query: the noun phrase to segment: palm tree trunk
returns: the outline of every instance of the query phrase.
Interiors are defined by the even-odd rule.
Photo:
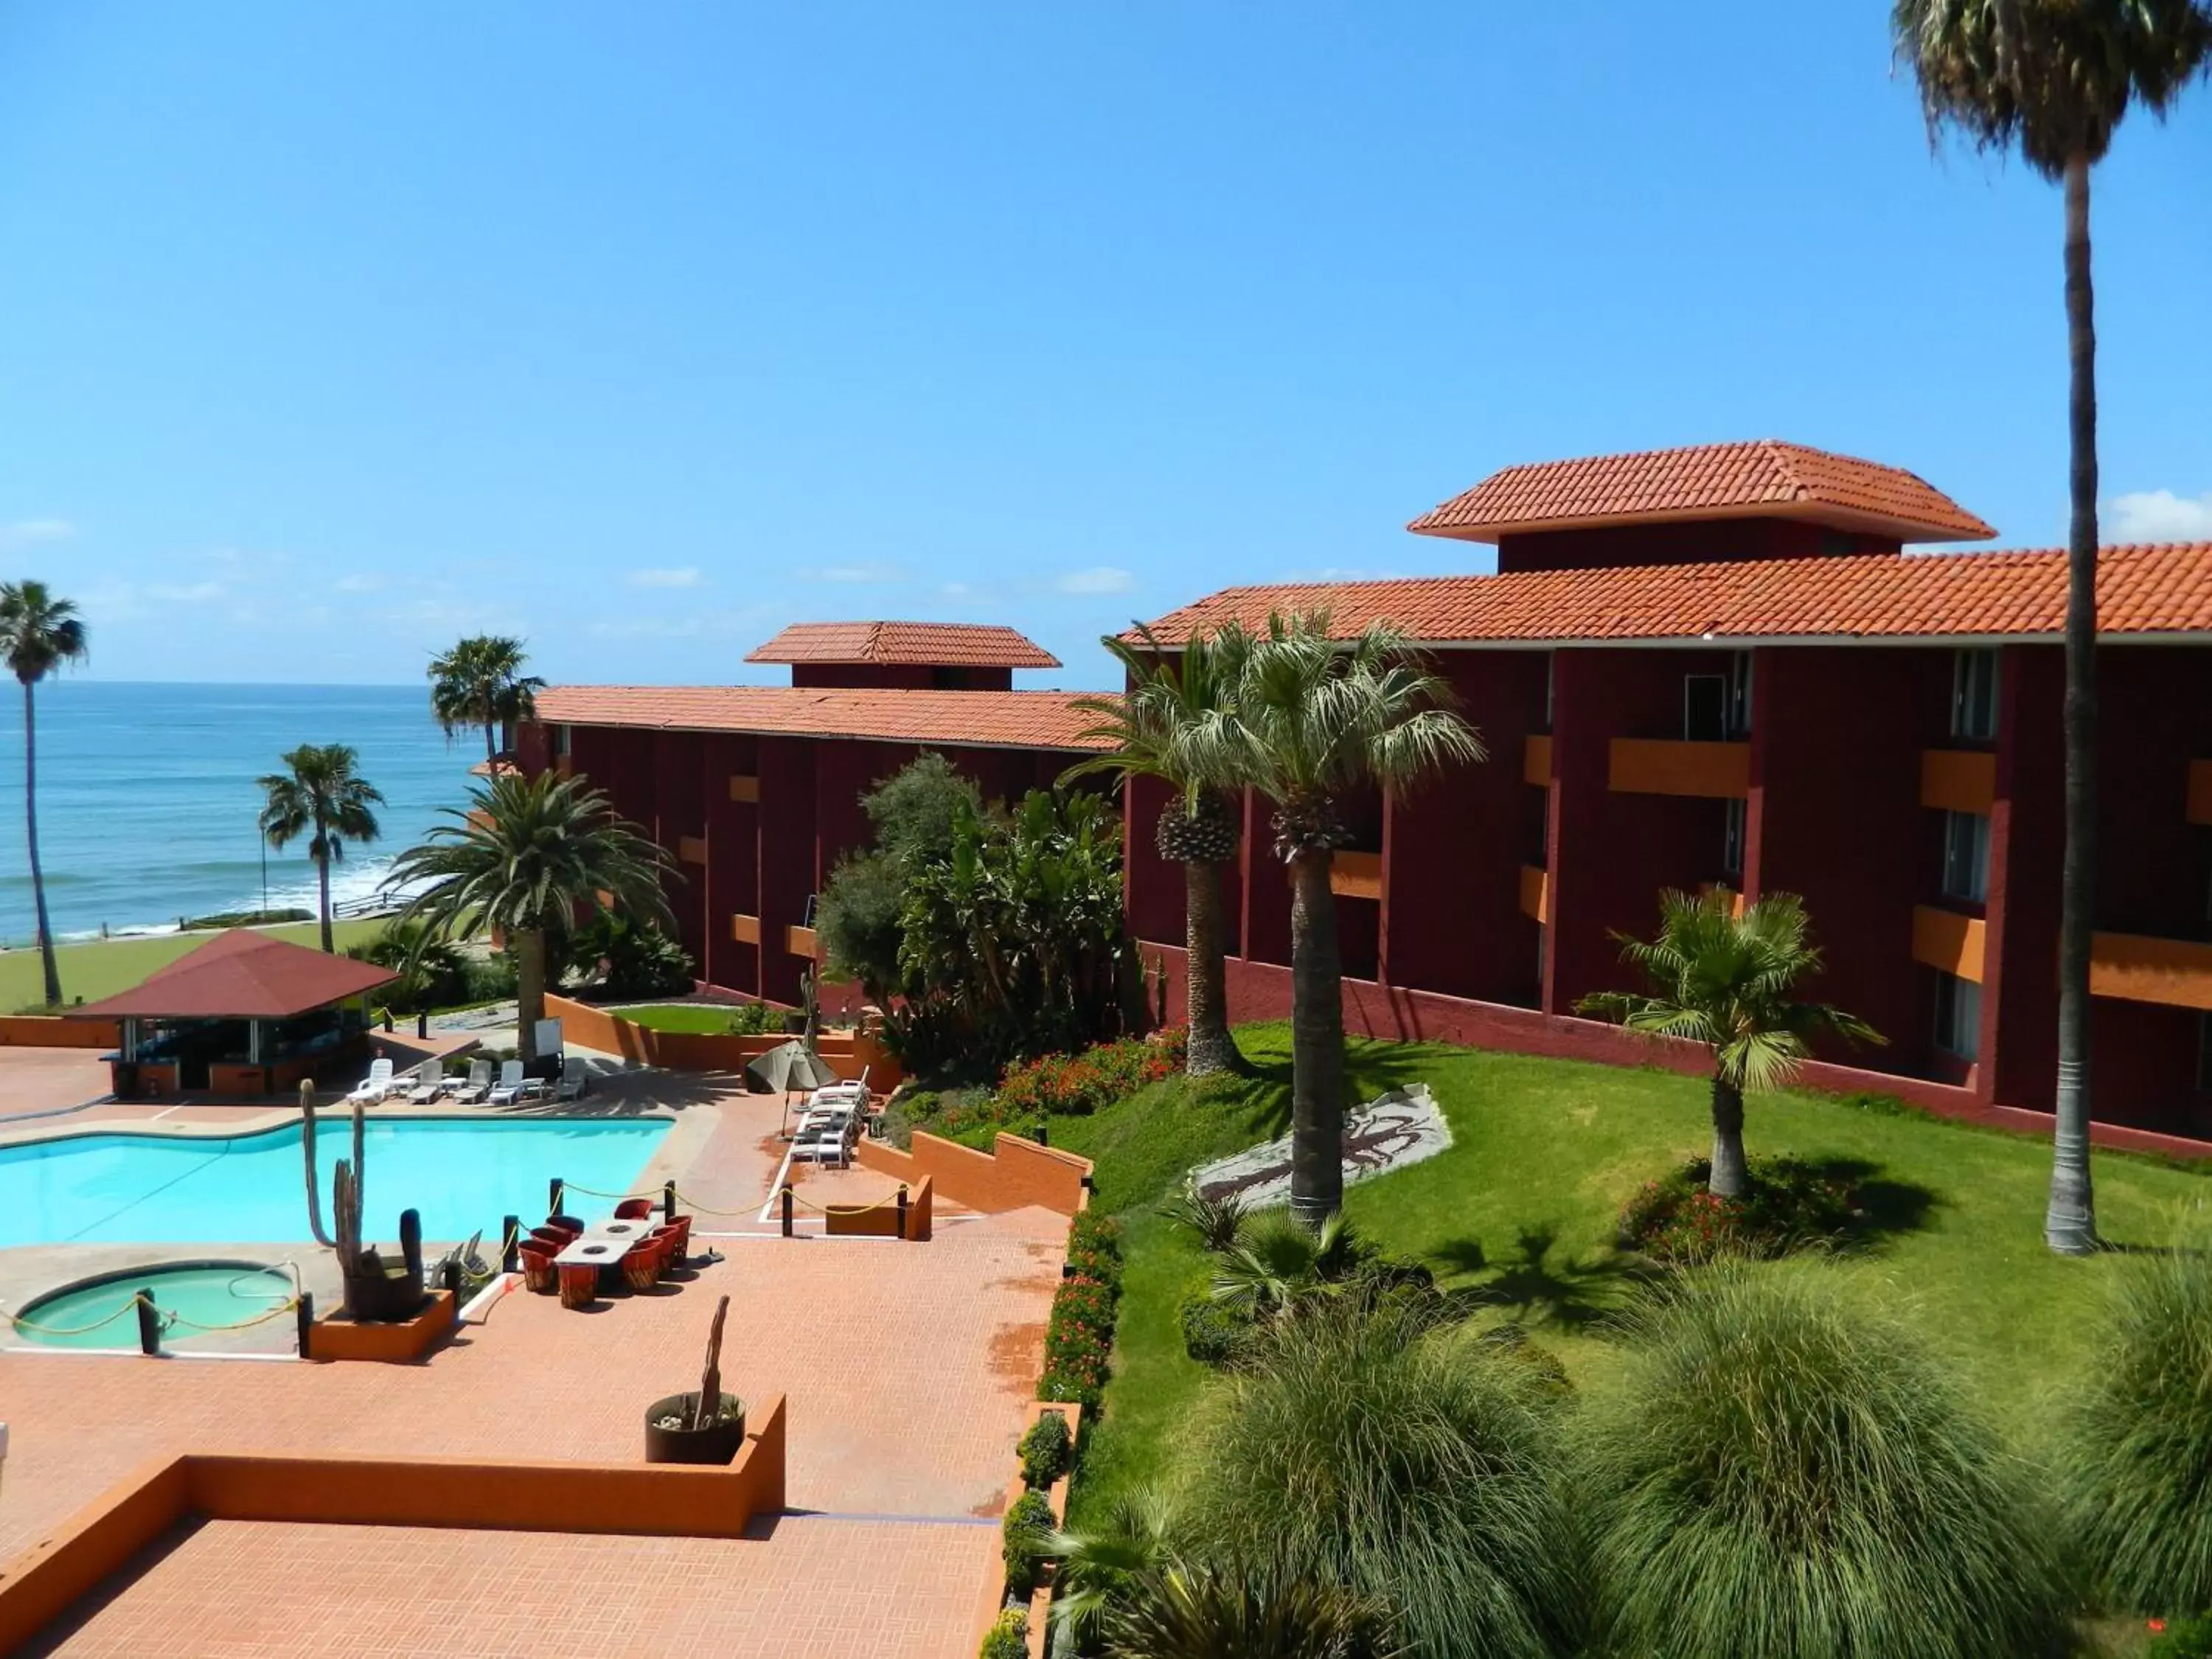
[[[1240,1069],[1243,1059],[1229,1028],[1226,1014],[1225,963],[1225,921],[1221,890],[1221,866],[1212,862],[1186,861],[1186,995],[1188,1036],[1186,1074],[1197,1077]]]
[[[544,928],[518,930],[513,938],[517,970],[518,1012],[518,1055],[525,1063],[536,1060],[536,1031],[538,1022],[544,1018],[547,989],[547,939]]]
[[[2069,360],[2070,524],[2068,554],[2069,588],[2064,633],[2065,690],[2063,709],[2065,835],[2060,905],[2054,1160],[2045,1227],[2046,1242],[2055,1252],[2081,1255],[2097,1248],[2089,1152],[2091,1079],[2089,969],[2094,923],[2096,842],[2096,603],[2098,476],[2088,158],[2070,156],[2065,169],[2065,286]]]
[[[321,949],[326,953],[334,953],[328,854],[326,851],[315,856],[319,881],[320,935]]]
[[[1293,1048],[1291,1210],[1308,1226],[1316,1230],[1341,1205],[1344,1048],[1340,962],[1331,874],[1334,851],[1325,846],[1304,849],[1291,857]]]
[[[485,700],[483,712],[483,720],[486,749],[487,763],[495,761],[497,753],[495,734],[495,725],[494,707],[491,698],[488,696]]]
[[[25,739],[25,792],[28,867],[33,890],[36,933],[41,958],[45,1000],[50,1008],[61,1005],[62,994],[39,852],[35,799],[35,727],[33,684],[27,679],[23,682]]]
[[[1717,1075],[1712,1081],[1711,1103],[1713,1139],[1708,1189],[1714,1196],[1741,1199],[1747,1190],[1747,1172],[1743,1141],[1744,1105],[1741,1091]]]

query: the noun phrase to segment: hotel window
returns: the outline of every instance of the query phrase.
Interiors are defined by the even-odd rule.
[[[1981,989],[1977,982],[1939,971],[1936,975],[1936,1000],[1934,1041],[1936,1047],[1960,1058],[1972,1060],[1978,1057]]]
[[[1729,737],[1739,739],[1747,738],[1753,729],[1753,654],[1747,651],[1733,653],[1729,673],[1727,722]]]
[[[1994,647],[1959,650],[1954,656],[1954,680],[1951,729],[1953,737],[1974,741],[1990,741],[1996,736],[1998,712],[1999,653]]]
[[[1978,903],[1986,902],[1990,845],[1990,820],[1986,815],[1951,811],[1945,813],[1945,839],[1942,890],[1946,897]]]
[[[1723,740],[1727,738],[1728,678],[1721,675],[1692,674],[1684,677],[1684,740],[1695,742]]]
[[[1729,799],[1724,802],[1725,812],[1723,866],[1726,874],[1740,878],[1744,869],[1747,829],[1747,801],[1739,799]]]
[[[556,761],[568,757],[570,753],[571,727],[566,724],[556,724],[550,728],[550,749],[552,757]]]

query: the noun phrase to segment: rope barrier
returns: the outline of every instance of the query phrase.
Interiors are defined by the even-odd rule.
[[[65,1338],[87,1334],[102,1328],[131,1312],[143,1303],[152,1307],[150,1299],[139,1293],[134,1293],[108,1316],[88,1325],[67,1329],[42,1326],[16,1315],[9,1316],[14,1329],[44,1335]]]
[[[294,1311],[300,1304],[299,1298],[295,1297],[249,1319],[228,1324],[207,1325],[190,1319],[174,1311],[167,1313],[164,1328],[180,1324],[200,1333],[217,1333],[250,1328]]]
[[[161,1314],[164,1331],[180,1324],[198,1332],[210,1334],[250,1328],[291,1312],[300,1305],[301,1298],[295,1296],[251,1318],[229,1323],[210,1325],[193,1321],[172,1310],[163,1310],[143,1293],[135,1293],[105,1317],[85,1326],[66,1328],[44,1326],[16,1315],[8,1316],[14,1330],[56,1338],[69,1338],[88,1334],[110,1325],[143,1304]]]
[[[662,1192],[659,1188],[641,1193],[608,1193],[588,1188],[563,1179],[562,1184],[563,1195],[580,1194],[618,1201],[644,1199],[657,1201],[662,1197]]]

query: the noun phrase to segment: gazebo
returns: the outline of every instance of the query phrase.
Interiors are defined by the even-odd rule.
[[[312,949],[247,929],[224,932],[124,993],[70,1011],[70,1017],[120,1021],[121,1048],[111,1056],[113,1094],[119,1099],[159,1097],[180,1093],[252,1097],[288,1091],[334,1062],[366,1050],[368,1025],[366,994],[399,977],[393,970]]]

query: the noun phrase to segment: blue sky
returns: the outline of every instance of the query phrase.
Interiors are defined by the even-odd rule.
[[[2064,374],[2057,192],[2018,165],[1929,153],[1911,85],[1890,73],[1884,4],[1311,3],[1185,0],[615,6],[546,0],[331,7],[18,1],[0,21],[0,574],[40,574],[84,603],[101,678],[412,682],[431,650],[482,627],[523,633],[553,678],[684,683],[744,679],[743,653],[790,618],[896,616],[1010,621],[1067,659],[1059,684],[1103,682],[1097,634],[1234,581],[1480,569],[1484,550],[1406,535],[1406,519],[1513,461],[1737,437],[1782,436],[1910,465],[2024,544],[2056,540],[2064,524]],[[2212,88],[2199,87],[2169,125],[2133,119],[2096,179],[2107,535],[2212,534]]]

